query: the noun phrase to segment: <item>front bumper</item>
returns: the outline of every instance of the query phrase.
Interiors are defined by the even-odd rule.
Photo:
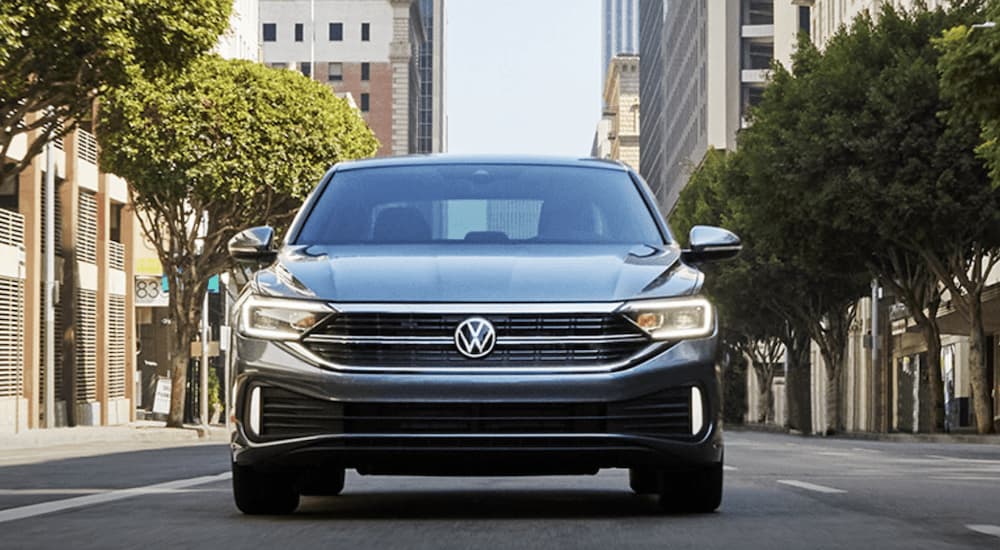
[[[722,461],[718,379],[715,367],[716,337],[681,342],[631,367],[606,373],[488,374],[349,373],[315,367],[279,344],[236,336],[235,349],[233,460],[240,464],[275,470],[334,467],[354,468],[365,473],[436,474],[502,474],[591,473],[601,468],[638,467],[684,470],[699,468]],[[256,434],[249,423],[250,397],[257,387],[272,415],[292,407],[310,426],[299,424]],[[697,387],[702,399],[702,428],[695,434],[678,429],[659,413],[678,410],[678,396],[690,395],[690,387]]]

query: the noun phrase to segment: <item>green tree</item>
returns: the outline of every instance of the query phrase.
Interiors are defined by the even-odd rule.
[[[945,9],[928,10],[923,5],[907,12],[886,4],[875,19],[865,13],[827,43],[822,54],[801,43],[799,56],[807,60],[803,71],[797,65],[794,79],[809,97],[821,98],[812,109],[804,108],[799,112],[799,139],[806,144],[826,142],[825,150],[809,147],[797,153],[823,169],[808,175],[815,188],[810,198],[817,225],[848,237],[847,245],[857,260],[896,294],[920,326],[929,352],[925,374],[931,397],[931,430],[941,426],[943,392],[940,374],[940,332],[937,321],[941,282],[949,288],[970,323],[973,350],[970,360],[976,401],[989,408],[982,343],[981,293],[993,261],[985,234],[998,214],[996,195],[986,182],[983,168],[973,155],[975,130],[959,118],[947,123],[938,116],[952,105],[940,95],[936,68],[939,55],[932,44],[932,37],[976,12],[978,2],[967,2]]]
[[[975,28],[961,23],[976,21],[1000,22],[1000,0],[990,0],[983,12],[953,22],[954,26],[942,34],[936,44],[941,55],[937,62],[940,78],[941,95],[949,102],[944,115],[953,133],[960,138],[976,137],[975,151],[988,167],[989,185],[980,178],[962,182],[966,196],[949,196],[960,201],[950,206],[948,213],[958,217],[947,220],[950,233],[957,234],[956,245],[943,254],[928,255],[927,259],[933,271],[942,275],[942,280],[952,297],[952,303],[970,325],[970,362],[974,409],[979,433],[1000,430],[999,419],[992,419],[991,394],[988,382],[982,300],[989,274],[1000,259],[1000,211],[996,192],[1000,187],[1000,100],[996,94],[1000,82],[1000,31],[996,26]]]
[[[182,421],[186,369],[190,356],[190,346],[201,314],[201,301],[210,277],[231,266],[225,244],[240,228],[267,223],[277,226],[287,222],[302,199],[333,163],[374,155],[379,144],[358,113],[326,87],[295,72],[272,69],[248,61],[228,61],[210,55],[196,62],[180,76],[137,81],[134,86],[113,91],[102,106],[98,129],[102,167],[127,179],[143,234],[156,249],[169,283],[169,309],[173,324],[173,378],[169,424],[177,427]]]
[[[90,121],[94,101],[114,87],[125,85],[136,73],[150,76],[182,67],[212,47],[227,24],[232,4],[230,0],[70,0],[47,1],[34,0],[4,0],[0,5],[0,160],[0,181],[4,181],[23,170],[51,139],[61,137],[81,121]],[[7,161],[11,147],[19,136],[25,136],[27,148],[21,161]]]
[[[846,358],[845,351],[850,326],[854,319],[856,302],[867,286],[867,275],[862,259],[858,257],[851,231],[829,224],[829,205],[825,198],[827,182],[836,179],[844,164],[840,136],[821,128],[826,119],[828,95],[820,93],[811,74],[823,59],[807,40],[801,40],[794,62],[794,75],[780,66],[774,67],[772,80],[761,103],[751,114],[751,125],[739,135],[738,145],[747,176],[736,192],[734,220],[767,256],[760,259],[779,283],[783,296],[771,303],[794,329],[806,333],[818,346],[826,364],[826,411],[828,432],[843,430],[841,380]]]

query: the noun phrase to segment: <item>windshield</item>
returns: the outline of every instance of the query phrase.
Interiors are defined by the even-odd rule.
[[[636,186],[626,172],[596,168],[536,165],[455,164],[448,165],[405,166],[347,170],[335,174],[304,223],[295,244],[500,243],[585,243],[662,244],[664,240]]]

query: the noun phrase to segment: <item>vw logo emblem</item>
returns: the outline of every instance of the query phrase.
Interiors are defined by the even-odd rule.
[[[496,334],[495,329],[491,322],[481,317],[471,317],[461,322],[455,330],[454,339],[456,347],[461,354],[472,359],[482,358],[491,353],[496,342]]]

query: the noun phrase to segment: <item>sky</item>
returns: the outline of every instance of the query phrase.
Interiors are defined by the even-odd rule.
[[[446,97],[448,124],[448,153],[521,153],[580,156],[589,154],[601,107],[600,58],[600,0],[446,0]]]

